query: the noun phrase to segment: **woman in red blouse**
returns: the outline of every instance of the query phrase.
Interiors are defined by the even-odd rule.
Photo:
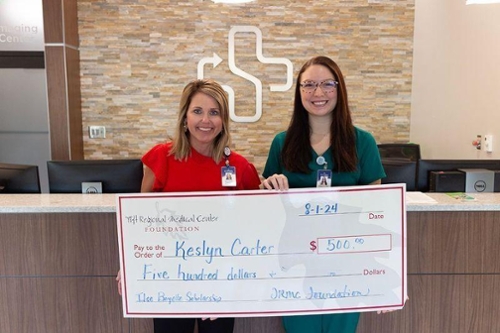
[[[144,170],[141,192],[175,192],[200,191],[245,190],[259,189],[260,178],[253,164],[249,162],[242,156],[230,150],[229,115],[229,108],[226,94],[221,86],[213,80],[196,80],[191,82],[184,88],[181,98],[176,131],[173,140],[156,145],[143,156]],[[199,333],[233,333],[234,318],[223,318],[207,320],[186,318],[159,318],[154,320],[154,333],[192,333],[197,320]],[[121,294],[120,273],[117,277],[119,294]],[[229,172],[233,177],[224,177]]]

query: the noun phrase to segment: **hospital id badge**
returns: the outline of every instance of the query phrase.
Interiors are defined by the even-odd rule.
[[[328,169],[321,169],[317,171],[317,179],[316,186],[319,187],[331,187],[332,175],[332,171]]]
[[[236,180],[236,168],[232,166],[225,166],[221,168],[221,170],[222,186],[227,187],[234,187],[237,185]]]

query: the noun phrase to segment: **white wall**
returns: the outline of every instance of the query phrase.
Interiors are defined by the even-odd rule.
[[[500,4],[478,5],[465,5],[465,0],[416,0],[412,100],[410,140],[421,145],[423,158],[436,158],[450,159],[459,158],[500,159]],[[493,134],[493,152],[479,151],[472,146],[472,142],[478,135]]]
[[[43,193],[48,191],[48,184],[46,166],[46,161],[50,159],[50,145],[48,118],[46,74],[44,69],[0,68],[0,163],[31,164],[39,166],[40,179]],[[0,0],[0,51],[44,51],[42,0]]]
[[[42,192],[48,192],[48,185],[46,161],[50,159],[50,152],[46,79],[45,69],[0,69],[0,163],[25,164],[38,165]]]

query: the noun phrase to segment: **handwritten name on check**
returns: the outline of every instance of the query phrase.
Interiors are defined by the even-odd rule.
[[[406,262],[406,217],[404,184],[343,187],[312,189],[295,189],[284,192],[274,191],[244,191],[172,193],[117,195],[117,221],[123,291],[123,309],[125,317],[244,317],[372,311],[403,308],[407,293]]]

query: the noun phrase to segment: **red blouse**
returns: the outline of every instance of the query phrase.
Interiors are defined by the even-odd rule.
[[[203,156],[193,149],[191,149],[191,155],[187,160],[183,161],[176,160],[174,155],[168,155],[173,144],[169,142],[156,145],[142,157],[142,162],[154,172],[156,178],[153,188],[153,192],[178,192],[201,191],[244,190],[249,190],[258,189],[261,182],[255,167],[242,156],[232,151],[229,157],[229,165],[236,168],[236,187],[226,187],[222,186],[222,179],[221,168],[226,165],[224,159],[218,164],[210,157]]]

